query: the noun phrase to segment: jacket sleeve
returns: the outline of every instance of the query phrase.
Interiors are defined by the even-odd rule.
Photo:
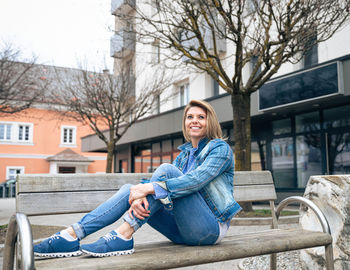
[[[169,193],[170,198],[181,197],[192,193],[200,190],[211,181],[221,174],[230,167],[233,163],[233,155],[231,150],[228,144],[222,142],[214,145],[205,158],[204,162],[194,170],[187,174],[176,178],[172,178],[168,179],[163,183],[159,183],[162,187],[166,189]]]

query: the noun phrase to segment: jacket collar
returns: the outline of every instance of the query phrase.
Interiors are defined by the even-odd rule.
[[[192,149],[192,143],[190,142],[188,142],[178,147],[179,150],[187,152],[191,150],[189,149]],[[201,151],[205,146],[208,143],[209,139],[205,137],[206,138],[203,138],[199,141],[197,151]]]

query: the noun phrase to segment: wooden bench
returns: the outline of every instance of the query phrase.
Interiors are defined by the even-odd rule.
[[[35,269],[92,269],[92,264],[94,269],[167,269],[237,259],[267,254],[271,254],[271,269],[276,269],[276,253],[320,246],[325,246],[326,269],[334,269],[333,260],[332,239],[326,218],[315,204],[305,198],[296,196],[285,199],[275,208],[276,195],[272,177],[270,171],[262,171],[258,172],[235,172],[234,195],[238,202],[268,201],[272,211],[272,220],[271,229],[243,235],[229,236],[225,237],[220,244],[212,246],[203,246],[199,247],[176,245],[169,242],[157,242],[150,244],[136,245],[134,254],[129,256],[98,258],[93,258],[85,256],[61,259],[39,260],[35,261]],[[138,183],[142,177],[150,177],[150,174],[85,174],[63,175],[22,175],[18,176],[16,197],[17,213],[10,220],[5,244],[3,270],[12,269],[15,255],[14,246],[17,241],[17,263],[22,265],[22,269],[34,269],[34,263],[31,231],[27,216],[84,212],[88,212],[114,194],[125,183]],[[282,209],[288,205],[296,202],[304,205],[315,212],[320,221],[324,232],[307,231],[300,228],[294,229],[278,229],[278,218]]]

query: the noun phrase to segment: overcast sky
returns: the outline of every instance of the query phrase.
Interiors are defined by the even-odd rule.
[[[110,12],[110,0],[0,0],[0,43],[9,42],[23,51],[25,57],[31,57],[33,54],[39,57],[37,63],[67,67],[78,67],[78,62],[87,62],[92,69],[98,70],[104,68],[105,61],[108,69],[112,70],[112,60],[109,55],[111,31],[114,19]]]

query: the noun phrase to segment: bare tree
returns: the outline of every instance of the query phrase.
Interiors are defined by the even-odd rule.
[[[3,44],[0,49],[0,114],[12,114],[28,108],[36,101],[42,98],[48,83],[41,67],[41,66],[35,64],[36,61],[35,57],[28,61],[20,62],[21,55],[21,51],[15,48],[10,44]]]
[[[296,63],[314,46],[328,39],[349,20],[349,3],[345,0],[208,0],[166,0],[162,1],[154,0],[149,8],[145,8],[146,2],[137,6],[131,16],[127,14],[115,14],[125,20],[134,20],[138,28],[138,37],[141,42],[150,43],[155,40],[159,40],[159,46],[172,51],[167,56],[174,60],[184,59],[186,64],[210,75],[225,91],[231,95],[231,102],[233,109],[233,119],[235,150],[235,170],[251,170],[251,125],[250,106],[251,94],[256,91],[278,71],[282,64],[289,62]]]
[[[79,70],[73,70],[62,72],[62,70],[57,70],[58,78],[62,85],[62,90],[55,96],[54,100],[59,103],[67,106],[67,110],[65,114],[89,126],[102,141],[106,144],[107,152],[107,158],[106,173],[112,173],[113,155],[116,144],[131,126],[139,119],[146,116],[153,111],[163,91],[168,85],[169,81],[165,80],[170,76],[165,76],[164,72],[159,71],[156,76],[155,74],[147,80],[141,83],[137,93],[135,93],[135,77],[128,67],[118,69],[118,75],[113,75],[107,72],[100,73],[88,71],[83,69]]]

